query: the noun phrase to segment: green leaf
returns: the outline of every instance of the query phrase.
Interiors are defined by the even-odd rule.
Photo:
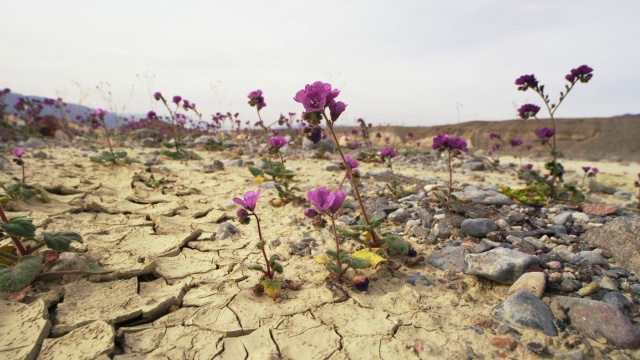
[[[360,235],[360,232],[354,232],[350,231],[338,226],[336,226],[336,228],[337,232],[346,237],[357,239]]]
[[[274,262],[270,264],[272,265],[271,266],[272,270],[278,273],[282,273],[283,271],[283,267],[280,263]]]
[[[21,257],[18,261],[15,266],[11,267],[0,263],[0,290],[8,292],[16,292],[22,289],[32,283],[41,271],[42,264],[43,264],[39,257],[30,255],[26,255]]]
[[[80,234],[73,232],[53,232],[51,233],[43,233],[43,238],[46,246],[53,250],[58,251],[68,251],[71,243],[74,240],[82,243],[82,237]]]
[[[393,234],[389,234],[385,236],[385,240],[387,247],[389,251],[395,254],[403,255],[407,255],[409,248],[407,244],[402,237]]]
[[[274,188],[278,191],[279,194],[286,194],[282,187],[278,184],[276,184],[278,183],[274,184]]]
[[[36,189],[36,191],[41,198],[42,202],[46,203],[50,203],[51,201],[45,190],[40,189]]]
[[[339,274],[343,271],[342,270],[339,266],[334,263],[330,261],[327,261],[325,264],[325,268],[330,271],[334,272],[335,274]]]
[[[8,233],[15,236],[22,237],[34,237],[35,233],[35,227],[32,222],[32,220],[21,216],[17,216],[13,217],[9,217],[9,223],[2,223],[2,228]]]
[[[345,200],[342,205],[341,207],[345,209],[355,209],[355,206],[349,200]]]
[[[269,258],[270,262],[276,261],[277,260],[281,260],[281,258],[278,254],[274,254]]]
[[[102,268],[96,263],[91,263],[84,266],[83,266],[81,270],[85,273],[92,275],[101,275],[105,274],[110,273],[113,271],[111,270],[106,270]]]
[[[92,162],[98,163],[102,163],[102,158],[94,156],[91,156],[90,159]]]
[[[327,250],[326,253],[328,256],[334,259],[336,259],[336,252],[332,250]]]
[[[175,147],[172,143],[168,142],[162,142],[162,145],[167,148],[170,149]]]
[[[275,301],[279,295],[281,290],[281,284],[276,280],[266,279],[262,281],[262,285],[264,286],[264,290],[267,295],[273,300]]]
[[[249,166],[248,169],[253,176],[256,177],[259,175],[262,175],[264,172],[260,169],[256,167],[252,166]]]
[[[264,173],[270,176],[276,176],[276,173],[274,171],[268,170],[264,170]]]
[[[249,270],[264,271],[263,267],[260,265],[250,265],[248,268]]]
[[[349,265],[351,268],[358,269],[363,269],[368,268],[371,266],[369,262],[368,261],[364,259],[351,256],[343,260],[344,263]]]
[[[114,154],[116,158],[125,158],[127,156],[127,152],[123,151],[119,152],[115,152]]]

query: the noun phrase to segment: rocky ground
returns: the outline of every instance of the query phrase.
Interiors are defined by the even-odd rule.
[[[327,277],[327,271],[312,257],[334,247],[331,229],[315,229],[302,212],[304,208],[290,204],[278,208],[267,204],[278,195],[269,181],[258,185],[245,166],[260,164],[260,145],[246,146],[241,140],[227,141],[223,152],[196,151],[203,161],[173,161],[158,154],[152,139],[130,143],[124,150],[146,164],[108,167],[90,162],[89,157],[104,148],[78,138],[73,143],[55,144],[27,141],[27,181],[49,191],[52,202],[14,201],[4,206],[9,215],[23,215],[33,219],[38,231],[78,231],[85,239],[53,264],[56,270],[75,269],[90,260],[113,272],[106,275],[35,282],[20,302],[2,300],[0,308],[0,357],[8,359],[33,358],[304,359],[440,358],[444,359],[545,358],[577,359],[581,358],[640,359],[640,333],[638,326],[640,296],[639,217],[630,211],[637,201],[633,184],[640,167],[637,163],[563,161],[568,170],[568,180],[579,183],[582,165],[598,166],[601,170],[584,203],[573,205],[558,204],[535,208],[515,203],[496,191],[500,186],[523,187],[515,175],[518,160],[504,158],[500,170],[485,170],[481,159],[467,155],[454,161],[454,180],[460,202],[440,203],[431,190],[448,183],[446,161],[430,151],[394,158],[394,171],[405,186],[418,185],[417,193],[397,200],[384,191],[391,174],[380,164],[361,164],[362,189],[370,215],[387,219],[382,229],[403,236],[419,254],[413,258],[392,256],[376,268],[356,271],[372,280],[367,292],[356,291],[351,285]],[[285,289],[276,301],[252,291],[260,275],[247,267],[261,261],[255,224],[240,225],[235,217],[237,206],[230,200],[260,186],[263,190],[255,211],[260,215],[268,252],[280,254],[285,272],[278,277],[301,286]],[[284,149],[287,166],[298,174],[295,179],[301,195],[320,186],[337,187],[342,179],[335,154],[326,160],[313,159],[314,150]],[[8,160],[2,161],[2,182],[20,174],[20,168]],[[345,225],[355,220],[360,209],[345,209],[338,223]],[[342,245],[349,253],[359,248],[360,243],[344,238]],[[349,200],[355,203],[352,190],[346,185]],[[156,180],[158,187],[144,185]]]

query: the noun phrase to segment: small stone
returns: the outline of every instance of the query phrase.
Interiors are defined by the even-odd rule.
[[[221,171],[225,169],[225,167],[222,161],[216,159],[213,163],[213,169],[219,171]]]
[[[600,281],[600,288],[612,291],[618,291],[618,287],[615,281],[609,277],[607,276],[603,276]]]
[[[331,171],[335,172],[340,171],[339,166],[335,164],[330,164],[325,166],[324,170],[329,171]]]
[[[560,306],[558,301],[551,301],[549,305],[549,307],[553,314],[556,319],[560,319],[565,320],[567,317],[566,313],[564,312]]]
[[[555,216],[551,219],[551,223],[555,224],[556,225],[565,225],[573,221],[572,213],[570,212],[564,212]]]
[[[581,296],[588,296],[593,294],[599,290],[599,284],[595,281],[590,283],[586,286],[577,291],[577,293]]]
[[[431,230],[431,235],[434,236],[439,239],[448,239],[451,235],[451,230],[447,224],[443,221],[438,221],[433,227]]]
[[[562,281],[562,274],[560,273],[550,273],[549,275],[549,279],[547,279],[551,282],[558,282]]]
[[[290,245],[289,253],[292,254],[303,256],[307,256],[311,254],[310,242],[295,242]]]
[[[469,254],[465,256],[466,269],[465,274],[481,276],[501,283],[510,284],[514,282],[523,274],[526,269],[535,264],[539,264],[539,260],[537,257],[501,247],[479,254]]]
[[[466,219],[462,222],[461,226],[461,230],[468,235],[480,238],[484,237],[490,232],[498,230],[496,223],[489,219],[485,218],[480,218],[478,219]]]
[[[602,301],[609,304],[614,306],[621,311],[625,311],[623,310],[631,308],[631,302],[622,294],[618,292],[609,292],[603,296]]]
[[[465,263],[465,256],[469,253],[467,249],[461,246],[448,246],[440,250],[435,250],[427,257],[427,261],[430,265],[442,270],[449,270],[455,273],[459,273],[463,272],[466,266]]]
[[[401,208],[388,215],[387,220],[388,220],[395,223],[403,223],[409,219],[410,215],[410,214],[406,209],[402,208]]]
[[[223,240],[230,237],[240,233],[240,231],[232,224],[228,222],[224,222],[222,223],[221,223],[216,233],[217,238],[221,240]]]
[[[524,273],[510,288],[508,292],[509,296],[519,290],[525,290],[529,291],[539,298],[542,298],[544,291],[546,283],[545,274],[541,272],[531,272],[527,273]]]
[[[231,160],[226,163],[226,166],[235,167],[239,167],[243,166],[243,160],[241,159],[234,159],[236,160]]]
[[[514,293],[495,307],[491,313],[494,318],[508,325],[512,326],[530,328],[542,331],[546,336],[557,336],[558,334],[554,324],[553,312],[540,299],[530,292],[525,290],[521,290]]]
[[[561,269],[562,267],[562,263],[559,261],[550,261],[545,264],[548,269]]]

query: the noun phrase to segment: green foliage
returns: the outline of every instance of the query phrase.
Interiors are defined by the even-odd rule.
[[[354,239],[358,239],[360,235],[360,232],[358,231],[350,231],[343,228],[339,226],[336,226],[336,228],[337,232],[346,237],[352,238]]]
[[[40,272],[43,264],[42,260],[38,257],[30,255],[27,255],[20,258],[16,264],[12,267],[0,263],[0,290],[7,292],[17,292],[33,282]]]
[[[538,207],[546,205],[546,196],[548,192],[548,185],[546,188],[542,186],[535,186],[531,185],[521,189],[511,189],[510,187],[502,188],[498,191],[507,196],[515,201],[519,203]]]
[[[94,263],[91,263],[84,266],[83,266],[82,270],[85,274],[94,275],[100,275],[107,274],[113,271],[109,270],[106,270],[101,268],[98,264]]]
[[[174,160],[202,160],[202,158],[194,152],[181,149],[177,151],[173,151],[166,149],[161,149],[160,153]],[[163,143],[163,145],[167,144],[171,144],[169,143]]]
[[[81,235],[75,232],[53,232],[51,233],[43,233],[42,237],[47,247],[53,250],[58,251],[68,251],[72,241],[77,241],[81,243],[83,242]]]
[[[363,269],[368,268],[370,267],[370,263],[364,259],[351,256],[344,259],[341,259],[341,262],[346,264],[352,268],[355,269]]]
[[[123,151],[111,153],[110,151],[104,151],[98,156],[94,156],[90,157],[90,160],[96,163],[103,164],[123,164],[127,165],[133,163],[140,163],[137,159],[127,157],[127,152]]]
[[[9,222],[4,224],[4,222],[0,225],[4,231],[11,235],[19,237],[30,238],[34,237],[35,233],[35,227],[33,224],[31,219],[28,219],[22,216],[13,216],[8,218]]]
[[[385,234],[385,241],[387,248],[391,253],[401,255],[408,255],[409,246],[403,238],[397,235],[391,234]]]
[[[210,138],[209,140],[208,138],[204,144],[204,149],[207,151],[220,151],[224,150],[224,145],[223,143]]]
[[[258,168],[253,166],[249,166],[248,169],[252,175],[252,176],[257,177],[258,175],[262,175],[265,173],[260,169]]]

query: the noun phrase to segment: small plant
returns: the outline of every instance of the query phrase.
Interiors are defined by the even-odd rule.
[[[489,139],[492,140],[496,139],[499,141],[492,145],[490,150],[488,153],[489,157],[490,156],[494,166],[498,166],[499,164],[499,159],[502,148],[502,144],[503,142],[500,134],[495,132],[491,132],[489,135]]]
[[[274,184],[275,189],[276,189],[281,200],[278,204],[282,202],[287,203],[293,200],[302,200],[292,192],[295,190],[300,190],[296,187],[291,187],[289,182],[296,174],[291,170],[286,169],[284,158],[280,149],[286,145],[287,145],[287,140],[279,136],[275,136],[268,139],[269,148],[268,151],[270,155],[274,155],[279,157],[281,161],[279,162],[275,162],[265,158],[263,162],[268,161],[271,166],[271,169],[264,170],[251,166],[250,166],[248,171],[260,181],[264,179],[264,174],[266,174],[279,179],[279,183]]]
[[[45,191],[35,186],[30,185],[26,183],[25,162],[22,156],[25,151],[25,147],[17,147],[12,149],[12,153],[15,157],[12,161],[22,167],[22,180],[16,177],[13,177],[14,184],[5,186],[5,182],[0,182],[0,185],[5,192],[5,197],[0,198],[0,203],[6,203],[11,200],[27,200],[32,198],[37,195],[39,196],[42,202],[49,203],[50,199]]]
[[[92,128],[104,127],[106,139],[109,147],[109,151],[103,151],[101,155],[89,157],[91,161],[101,164],[124,164],[139,163],[139,161],[135,159],[127,157],[127,152],[124,151],[114,152],[112,145],[111,146],[110,134],[105,122],[105,118],[107,111],[99,108],[93,111],[91,119]]]
[[[584,186],[585,179],[588,177],[593,178],[599,173],[599,169],[595,167],[584,166],[582,167],[583,173],[584,173],[582,178],[581,187],[584,192],[585,187]]]
[[[265,262],[266,268],[260,265],[251,265],[249,269],[262,272],[261,284],[265,293],[275,301],[279,295],[281,290],[281,285],[279,281],[274,279],[275,273],[283,273],[283,266],[279,263],[280,257],[275,254],[268,258],[264,247],[266,243],[263,238],[260,225],[260,220],[258,216],[255,212],[256,203],[260,195],[260,188],[257,192],[251,191],[247,191],[244,195],[242,199],[237,197],[233,198],[233,202],[243,207],[238,209],[236,213],[241,224],[246,224],[250,223],[250,215],[255,218],[257,225],[259,240],[257,247],[262,253]]]
[[[552,103],[545,91],[545,85],[540,85],[534,74],[528,75],[523,75],[515,80],[515,85],[518,85],[518,90],[523,91],[531,89],[541,97],[549,115],[552,123],[552,128],[544,127],[536,132],[536,136],[541,139],[543,144],[549,144],[552,160],[546,163],[545,168],[550,171],[549,192],[548,196],[553,199],[557,198],[556,182],[563,182],[564,167],[557,161],[559,152],[557,147],[556,136],[557,132],[555,118],[555,113],[570,91],[574,88],[577,83],[588,83],[593,77],[593,69],[586,65],[583,65],[575,69],[573,69],[564,77],[570,84],[565,86],[565,90],[560,92],[560,96],[557,103]],[[519,117],[523,119],[535,118],[538,121],[537,114],[541,108],[533,104],[524,104],[518,109]]]
[[[186,145],[181,139],[181,133],[187,121],[186,115],[177,112],[181,107],[186,111],[192,111],[200,118],[202,117],[196,108],[196,104],[192,103],[178,95],[172,97],[172,102],[176,106],[172,109],[166,100],[160,92],[156,92],[153,96],[156,101],[161,101],[170,114],[171,123],[170,127],[173,143],[169,142],[163,142],[162,144],[166,149],[161,150],[162,154],[175,160],[203,160],[200,156],[191,151],[188,151],[181,147]],[[153,113],[155,120],[158,120],[157,116]],[[176,151],[171,151],[172,147]]]
[[[515,139],[510,139],[509,142],[512,148],[514,148],[514,149],[519,147],[523,144],[523,140],[520,138],[513,138]],[[520,167],[522,167],[522,157],[519,152],[518,152],[516,156],[519,160]]]
[[[372,234],[372,245],[377,247],[379,244],[368,216],[357,185],[357,180],[353,175],[340,145],[334,129],[334,125],[342,113],[346,110],[347,104],[335,100],[340,93],[339,89],[332,89],[331,84],[318,81],[311,84],[307,84],[304,89],[299,90],[295,95],[294,100],[302,104],[305,110],[302,118],[310,124],[303,131],[306,135],[308,139],[317,144],[322,137],[323,130],[320,126],[323,119],[325,120],[327,137],[330,138],[339,154],[353,187],[364,219]],[[330,112],[327,116],[327,108]]]
[[[346,252],[340,249],[340,240],[338,236],[338,229],[335,223],[336,214],[341,208],[346,198],[346,194],[342,190],[335,191],[331,191],[325,187],[307,192],[307,199],[315,209],[307,208],[304,212],[305,216],[312,218],[320,218],[323,214],[330,218],[334,235],[336,250],[334,251],[328,250],[326,253],[328,257],[317,257],[316,261],[324,263],[326,269],[339,278],[350,268],[357,269],[362,269],[370,267],[370,264],[364,259],[352,256],[347,256]]]
[[[396,157],[398,154],[396,151],[389,147],[385,147],[380,150],[381,161],[386,162],[391,172],[392,176],[392,181],[386,185],[392,196],[396,199],[409,195],[414,192],[409,189],[403,189],[400,183],[395,179],[395,175],[393,171],[392,164],[392,159]]]
[[[81,270],[57,271],[47,271],[54,261],[58,260],[60,252],[68,251],[72,242],[76,241],[82,243],[82,237],[76,232],[45,232],[39,235],[35,235],[35,227],[30,219],[21,216],[7,217],[1,205],[0,206],[1,231],[5,233],[12,239],[13,247],[0,247],[0,291],[13,293],[21,291],[35,281],[42,279],[84,274],[95,275],[109,273],[95,264],[85,265]],[[37,255],[33,255],[36,250],[46,246],[49,250],[43,251]]]
[[[468,152],[467,143],[462,139],[458,137],[452,136],[451,137],[444,134],[438,134],[433,140],[432,149],[437,151],[442,152],[446,151],[448,156],[449,182],[449,197],[451,197],[453,192],[452,169],[451,161],[451,157],[457,155],[462,153],[460,152]]]

